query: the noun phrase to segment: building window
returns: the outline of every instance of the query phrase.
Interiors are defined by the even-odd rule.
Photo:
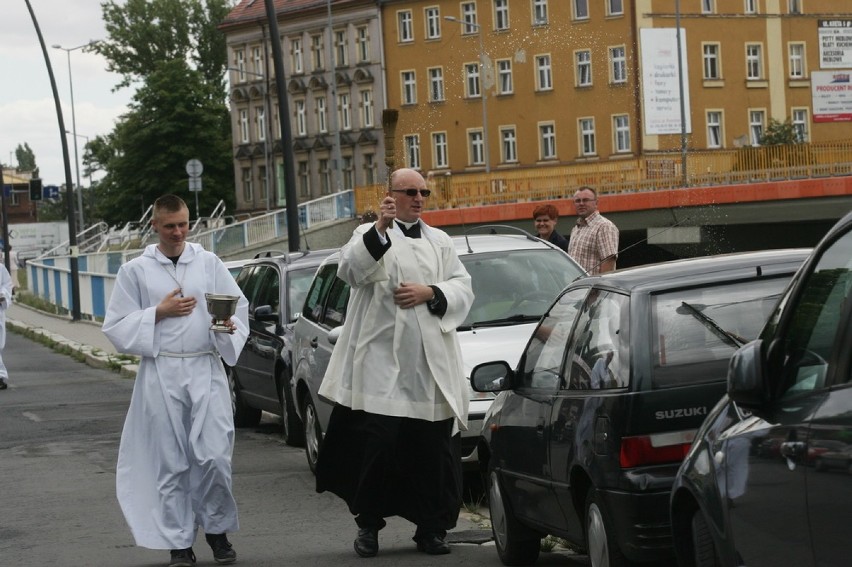
[[[260,188],[261,190],[260,195],[261,201],[266,202],[268,201],[268,185],[267,168],[264,166],[259,166],[258,170],[259,174]]]
[[[701,12],[704,14],[711,14],[715,12],[715,6],[714,8],[715,0],[701,0]]]
[[[322,35],[315,35],[311,37],[312,70],[324,70],[323,59],[323,39]]]
[[[409,10],[399,11],[397,15],[398,19],[398,40],[402,43],[411,42],[414,40],[412,14]]]
[[[553,123],[539,124],[540,148],[540,160],[549,160],[556,159],[556,145],[555,126]]]
[[[618,115],[613,117],[614,146],[616,153],[629,153],[631,150],[631,141],[629,117],[628,115]]]
[[[440,133],[433,133],[432,137],[433,141],[434,167],[437,168],[446,168],[449,166],[448,159],[448,146],[446,133],[442,132]]]
[[[318,133],[327,133],[328,129],[327,120],[327,106],[325,97],[317,97],[315,100],[316,104],[317,124]]]
[[[305,100],[295,100],[296,118],[296,126],[297,136],[307,136],[306,105]]]
[[[291,40],[291,64],[294,74],[302,74],[304,71],[302,42],[301,38],[295,38]]]
[[[625,49],[624,45],[610,48],[611,76],[611,80],[613,84],[625,83],[627,80],[627,73]]]
[[[298,161],[298,183],[300,195],[302,197],[310,197],[310,182],[309,165],[307,161]]]
[[[790,14],[802,14],[802,4],[801,0],[788,0],[788,9]]]
[[[573,14],[575,20],[584,20],[589,18],[589,13],[588,0],[573,0]]]
[[[757,0],[745,0],[745,4],[744,9],[745,14],[758,14]]]
[[[239,110],[239,117],[241,140],[243,144],[250,142],[249,122],[248,110]]]
[[[509,17],[509,9],[508,0],[494,0],[494,29],[498,31],[504,30],[508,30],[510,26]]]
[[[370,58],[370,48],[369,35],[367,26],[361,26],[357,28],[357,44],[358,62],[369,62]]]
[[[623,6],[623,0],[607,0],[607,15],[612,16],[619,15],[623,15],[624,11]]]
[[[746,44],[746,57],[747,79],[750,80],[759,80],[763,78],[762,59],[762,44]]]
[[[318,159],[318,167],[320,176],[321,194],[326,195],[331,193],[331,171],[329,167],[329,159]]]
[[[429,7],[424,10],[425,15],[426,33],[426,39],[437,39],[441,37],[440,14],[440,10],[436,7]]]
[[[354,188],[354,170],[352,157],[348,156],[343,156],[342,159],[343,187],[344,190],[350,190]]]
[[[805,45],[802,43],[792,43],[788,45],[789,51],[789,75],[791,79],[802,79],[806,76],[805,61]]]
[[[348,66],[348,42],[347,35],[345,30],[339,30],[334,32],[335,42],[335,65],[338,67],[343,67]]]
[[[363,154],[363,168],[365,185],[374,185],[377,179],[376,172],[376,165],[373,154]]]
[[[256,139],[259,141],[266,141],[266,120],[264,107],[260,106],[255,108]]]
[[[406,135],[404,138],[404,147],[406,159],[406,166],[413,169],[420,169],[421,165],[420,156],[420,148],[419,135],[413,134],[415,135]]]
[[[792,124],[796,134],[796,138],[799,143],[804,143],[809,141],[808,126],[809,121],[807,108],[792,108]]]
[[[752,146],[758,146],[763,136],[765,112],[762,110],[749,110],[750,142]]]
[[[588,50],[583,50],[575,52],[575,62],[577,86],[592,86],[591,52]]]
[[[362,123],[362,127],[369,128],[374,127],[374,113],[372,91],[370,90],[364,90],[360,92],[361,101]]]
[[[497,61],[498,79],[498,90],[499,94],[510,94],[513,92],[512,69],[511,60],[505,59]]]
[[[253,192],[252,176],[252,172],[251,168],[242,168],[243,201],[247,204],[252,204],[254,199]]]
[[[553,86],[552,77],[552,72],[551,59],[550,55],[540,55],[535,57],[537,74],[537,89],[542,91],[547,90],[552,90]]]
[[[445,100],[443,73],[442,68],[438,67],[428,69],[429,76],[430,88],[429,90],[431,102],[439,102]]]
[[[515,127],[500,127],[501,147],[501,158],[503,163],[516,163],[518,159],[517,152],[517,141]]]
[[[548,23],[548,5],[547,0],[533,0],[533,9],[532,13],[533,17],[533,25],[544,25]]]
[[[417,100],[416,95],[416,76],[414,71],[403,71],[401,74],[402,103],[407,105],[416,104]]]
[[[596,144],[594,118],[583,118],[578,120],[581,139],[581,156],[592,156],[596,155]]]
[[[340,93],[338,98],[340,110],[340,124],[342,130],[352,130],[351,98],[349,93]]]
[[[482,130],[473,130],[468,133],[469,158],[470,164],[475,166],[484,164],[484,142]]]
[[[475,98],[481,96],[479,76],[479,63],[469,63],[465,65],[465,74],[466,94],[467,98]]]
[[[707,129],[707,147],[716,149],[723,147],[722,118],[722,111],[707,111],[706,115]]]
[[[721,78],[719,53],[720,45],[716,43],[706,43],[702,45],[703,55],[703,78],[706,80],[715,80]]]
[[[246,82],[246,71],[245,54],[243,50],[236,50],[235,53],[235,66],[237,70],[237,82]]]
[[[464,23],[464,34],[471,34],[476,33],[479,29],[477,23],[477,19],[476,2],[462,2],[461,7],[462,20]]]
[[[262,78],[266,74],[264,73],[263,56],[263,52],[261,47],[254,47],[252,51],[253,55],[253,68],[254,72],[257,76]]]

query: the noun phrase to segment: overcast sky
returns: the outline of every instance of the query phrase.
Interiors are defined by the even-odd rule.
[[[0,163],[18,165],[14,153],[17,146],[26,142],[33,150],[45,184],[61,185],[65,180],[60,133],[49,77],[38,38],[25,0],[8,0],[3,2],[3,15],[0,19]],[[68,131],[73,131],[67,53],[52,47],[55,43],[70,49],[105,36],[99,0],[30,0],[49,54],[63,111],[65,126]],[[82,159],[85,136],[90,138],[110,132],[117,117],[124,113],[132,95],[131,89],[112,92],[121,77],[106,71],[106,61],[98,55],[80,49],[70,52],[81,182],[84,187],[89,184],[83,173]],[[72,182],[76,183],[73,136],[67,135]]]

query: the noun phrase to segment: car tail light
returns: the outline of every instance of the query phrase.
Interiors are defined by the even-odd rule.
[[[688,452],[694,439],[695,431],[672,432],[642,436],[624,437],[621,442],[620,455],[620,467],[625,468],[631,468],[644,465],[682,462]]]

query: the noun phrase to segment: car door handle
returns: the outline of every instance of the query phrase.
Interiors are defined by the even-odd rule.
[[[318,347],[318,337],[313,337],[310,341],[310,346],[315,349],[316,348]]]
[[[802,457],[805,453],[805,442],[783,442],[780,446],[780,454],[784,457],[791,458]]]

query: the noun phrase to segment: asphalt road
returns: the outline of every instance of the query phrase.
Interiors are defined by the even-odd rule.
[[[134,383],[109,371],[92,368],[10,332],[2,355],[10,373],[11,388],[0,392],[0,564],[22,566],[162,566],[168,564],[168,552],[135,547],[115,498],[114,471],[120,432]],[[464,512],[457,528],[450,534],[452,554],[434,558],[417,552],[411,539],[414,526],[395,517],[380,534],[380,553],[375,559],[359,559],[351,548],[356,528],[344,503],[333,495],[316,493],[302,450],[285,446],[277,433],[278,423],[270,416],[257,429],[238,430],[234,460],[234,489],[240,512],[241,530],[229,537],[238,553],[238,564],[250,566],[355,566],[501,565],[489,536],[476,517]],[[588,566],[587,558],[563,552],[543,553],[537,565]],[[201,536],[195,546],[199,567],[216,565]]]

